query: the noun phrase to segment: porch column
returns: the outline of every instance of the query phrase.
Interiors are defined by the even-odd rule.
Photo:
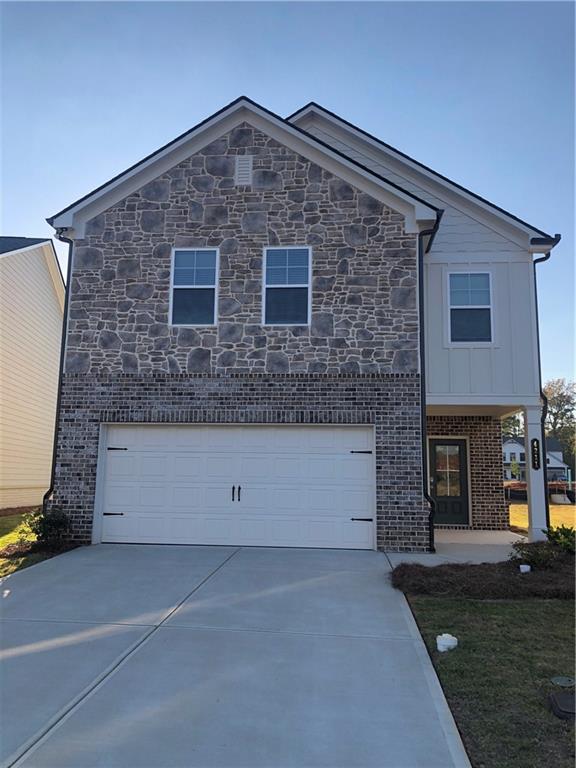
[[[528,535],[530,541],[544,540],[545,536],[541,531],[547,527],[546,514],[546,497],[547,489],[545,483],[546,452],[543,438],[541,420],[542,410],[540,406],[528,406],[524,408],[525,434],[526,473],[528,508]],[[540,468],[535,468],[534,448],[539,455]],[[532,440],[537,440],[537,445],[533,447]]]

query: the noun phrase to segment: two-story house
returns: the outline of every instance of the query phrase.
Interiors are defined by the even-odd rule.
[[[242,97],[48,220],[70,245],[65,348],[52,502],[69,513],[77,542],[141,542],[424,550],[433,547],[434,526],[503,530],[508,524],[502,481],[500,417],[521,409],[525,412],[532,534],[537,536],[546,523],[545,477],[540,455],[542,439],[534,254],[548,254],[558,240],[468,191],[313,103],[285,119]]]
[[[504,479],[526,481],[526,453],[523,437],[508,437],[503,440],[502,451]],[[555,437],[546,437],[546,456],[547,476],[549,481],[567,481],[569,474],[569,467],[563,460],[563,452],[561,443]]]

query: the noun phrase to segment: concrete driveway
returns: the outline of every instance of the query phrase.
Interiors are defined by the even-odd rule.
[[[102,545],[73,551],[11,576],[2,583],[2,657],[1,700],[3,765],[63,768],[353,768],[398,768],[468,766],[466,755],[427,654],[403,597],[388,585],[389,560],[383,553],[353,551],[116,545]]]

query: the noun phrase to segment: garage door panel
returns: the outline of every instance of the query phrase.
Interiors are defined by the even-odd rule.
[[[110,479],[132,478],[135,474],[136,460],[136,455],[130,454],[123,452],[109,451],[106,458],[107,464],[107,474]]]
[[[373,458],[370,453],[354,454],[352,450],[370,451],[373,439],[370,427],[248,426],[113,425],[108,428],[108,445],[128,449],[120,451],[106,451],[102,497],[104,541],[316,547],[373,548],[373,526],[369,523],[351,523],[350,517],[372,517],[373,499]],[[238,486],[243,489],[238,501]]]
[[[175,481],[195,481],[201,479],[204,475],[203,469],[204,465],[204,458],[198,454],[188,454],[184,455],[174,455],[172,458],[172,476]]]

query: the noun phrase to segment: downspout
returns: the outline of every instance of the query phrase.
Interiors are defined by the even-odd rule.
[[[542,245],[550,248],[541,257],[533,260],[534,282],[535,311],[537,352],[538,364],[538,376],[540,395],[543,405],[541,419],[541,434],[542,452],[541,450],[545,496],[546,526],[550,528],[550,516],[549,501],[546,442],[545,426],[548,410],[548,400],[543,390],[542,383],[541,358],[540,349],[539,324],[538,296],[537,291],[537,273],[536,266],[546,261],[550,258],[552,248],[556,246],[561,239],[561,234],[556,234],[554,238],[532,238],[531,245]]]
[[[444,211],[439,209],[434,226],[430,229],[421,231],[418,235],[418,282],[419,334],[420,378],[421,418],[421,437],[423,494],[430,507],[428,523],[428,535],[429,539],[428,548],[430,553],[435,553],[434,530],[434,520],[436,508],[436,504],[429,492],[427,429],[426,400],[426,370],[425,325],[424,276],[424,256],[430,249],[434,238],[439,228]],[[430,236],[430,239],[426,248],[424,248],[424,238]]]
[[[56,468],[57,447],[59,431],[62,390],[62,381],[64,370],[66,339],[67,333],[69,300],[71,289],[72,255],[73,247],[73,240],[65,236],[67,228],[56,229],[56,238],[59,240],[68,244],[68,257],[67,274],[62,326],[58,381],[54,431],[50,485],[43,497],[42,504],[43,513],[45,513],[48,500],[53,494],[55,482]]]

